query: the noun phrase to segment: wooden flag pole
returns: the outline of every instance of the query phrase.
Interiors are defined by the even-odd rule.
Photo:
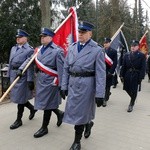
[[[124,25],[124,21],[122,24],[116,32],[111,39],[111,44],[115,38],[118,34]]]
[[[70,13],[69,14],[66,18],[59,26],[54,32],[56,33],[67,20],[72,16],[72,12]],[[78,10],[81,4],[82,6],[82,1],[79,5],[78,4],[76,8],[75,6],[75,11],[77,8]]]
[[[140,44],[142,40],[148,32],[148,30],[146,30],[146,31],[142,37],[141,38],[139,42]]]

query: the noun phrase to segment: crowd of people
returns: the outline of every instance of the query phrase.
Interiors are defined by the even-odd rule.
[[[111,48],[111,38],[104,38],[103,47],[99,46],[92,38],[92,30],[94,29],[94,25],[85,21],[80,21],[78,28],[78,41],[69,46],[67,55],[65,57],[63,49],[58,46],[52,41],[55,34],[50,28],[42,28],[40,33],[41,45],[34,50],[33,47],[28,44],[28,40],[29,34],[25,31],[21,29],[17,29],[16,40],[16,45],[12,47],[10,55],[9,64],[8,77],[11,83],[19,76],[20,78],[16,85],[12,88],[10,97],[11,101],[17,104],[17,118],[14,123],[10,127],[11,130],[16,129],[22,125],[22,119],[25,106],[30,110],[29,121],[34,118],[36,111],[43,110],[43,121],[40,129],[34,134],[34,138],[42,137],[48,133],[48,127],[52,112],[56,113],[57,119],[57,126],[59,127],[63,122],[74,125],[75,134],[74,135],[74,140],[69,150],[81,150],[81,141],[83,134],[86,139],[90,136],[92,128],[94,124],[95,113],[96,107],[106,107],[111,94],[111,87],[116,88],[118,81],[118,75],[116,69],[118,61],[116,50]],[[132,113],[135,102],[137,96],[137,92],[141,90],[141,83],[144,78],[146,70],[146,57],[139,49],[139,41],[133,40],[131,43],[131,51],[126,53],[123,59],[121,70],[119,76],[123,84],[123,88],[131,98],[127,111]],[[33,63],[29,67],[25,73],[22,73],[24,68],[35,54],[37,55]],[[59,107],[62,98],[67,100],[66,101],[65,111],[60,110]],[[33,96],[34,85],[36,83],[34,107],[29,101]],[[147,62],[150,62],[149,58]]]

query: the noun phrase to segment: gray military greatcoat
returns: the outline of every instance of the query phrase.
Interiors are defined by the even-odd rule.
[[[23,104],[27,102],[28,100],[32,98],[32,91],[30,90],[29,89],[27,81],[33,81],[34,72],[33,67],[32,65],[31,65],[24,74],[19,80],[16,84],[11,90],[10,97],[11,101],[18,104]],[[10,54],[9,62],[8,75],[9,79],[10,77],[10,83],[11,83],[15,80],[17,71],[19,68],[24,62],[27,59],[32,55],[34,51],[32,47],[27,43],[20,48],[18,48],[18,45],[12,47]]]
[[[37,58],[43,65],[48,67],[58,72],[59,85],[57,86],[53,84],[54,78],[56,77],[52,76],[51,76],[41,71],[38,71],[36,79],[36,88],[35,105],[35,109],[45,110],[50,109],[54,109],[58,108],[59,104],[61,103],[61,99],[59,91],[59,86],[60,86],[63,69],[64,58],[64,54],[63,50],[53,43],[45,50],[46,51],[42,54],[40,50],[38,53]]]
[[[65,60],[63,73],[62,84],[62,90],[68,90],[68,96],[65,109],[64,117],[63,121],[70,124],[77,125],[85,124],[94,119],[95,115],[95,97],[104,98],[105,94],[106,74],[106,68],[104,58],[104,53],[101,48],[97,45],[97,43],[92,40],[90,40],[90,42],[78,53],[77,45],[79,44],[75,43],[71,46],[70,47],[67,55]],[[87,72],[92,72],[94,71],[95,72],[95,76],[87,77],[74,77],[70,75],[69,76],[69,72],[80,72],[78,73]]]

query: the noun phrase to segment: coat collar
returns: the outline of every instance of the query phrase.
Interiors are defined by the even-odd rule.
[[[73,55],[75,55],[76,56],[73,62],[73,63],[84,56],[90,53],[91,53],[93,47],[97,47],[98,45],[96,42],[91,39],[84,47],[78,54],[77,43],[75,46],[72,51]]]
[[[39,56],[41,60],[48,56],[52,53],[52,49],[57,49],[59,47],[54,43],[52,42],[46,46],[46,50],[47,49],[42,55],[40,51],[39,50],[38,58]]]

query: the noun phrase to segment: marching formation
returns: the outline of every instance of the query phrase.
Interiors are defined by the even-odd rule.
[[[21,77],[15,86],[12,88],[10,98],[12,102],[17,104],[17,118],[10,128],[12,130],[16,129],[23,125],[22,118],[25,106],[30,110],[29,120],[32,120],[38,110],[43,110],[43,121],[40,129],[33,134],[34,138],[40,138],[48,133],[48,127],[52,112],[56,113],[57,121],[56,125],[59,127],[63,122],[74,125],[74,140],[69,150],[81,150],[81,141],[83,134],[86,139],[90,136],[94,122],[96,107],[106,107],[110,98],[112,85],[114,81],[114,75],[118,74],[116,72],[118,61],[117,50],[111,47],[111,38],[104,38],[104,47],[101,46],[92,39],[92,30],[94,29],[94,25],[86,21],[80,21],[78,27],[78,40],[69,46],[67,54],[65,55],[64,50],[53,42],[53,38],[56,34],[50,28],[42,28],[40,34],[41,46],[40,46],[34,50],[28,43],[28,38],[29,34],[25,31],[20,29],[17,30],[16,39],[17,44],[11,48],[9,63],[9,68],[7,76],[9,77],[11,84],[17,77]],[[146,58],[139,48],[139,41],[133,40],[131,43],[131,51],[124,54],[123,61],[120,66],[120,79],[123,84],[123,88],[131,98],[127,111],[132,113],[135,102],[137,96],[137,92],[141,90],[141,83],[144,78],[146,70]],[[61,105],[61,98],[66,99],[66,103],[65,110],[59,110],[59,105]],[[24,74],[23,71],[26,66],[34,55],[36,55],[35,59],[28,68]],[[33,91],[35,87],[35,96],[34,107],[29,101],[29,99],[33,98]]]

